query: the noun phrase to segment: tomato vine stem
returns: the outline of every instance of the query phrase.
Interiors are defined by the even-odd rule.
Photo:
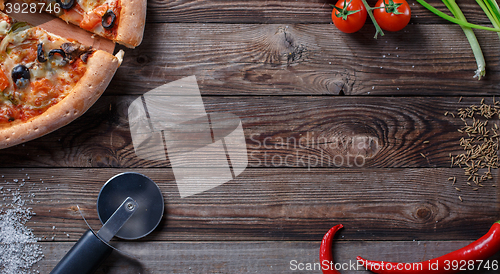
[[[350,4],[351,4],[352,0],[350,0],[347,4],[347,2],[348,1],[344,0],[343,6],[342,8],[335,6],[337,5],[332,5],[335,10],[337,10],[337,12],[339,12],[334,15],[338,18],[342,18],[343,20],[347,20],[348,16],[354,14],[358,12],[360,12],[360,10],[349,10],[347,9]]]
[[[363,3],[366,9],[368,14],[374,25],[376,29],[376,31],[374,37],[376,40],[379,33],[382,36],[384,36],[384,32],[383,31],[376,21],[373,15],[373,14],[372,10],[376,8],[371,8],[366,1],[367,0],[362,0]]]
[[[386,13],[391,13],[396,15],[400,14],[404,14],[400,12],[399,13],[398,8],[403,4],[401,3],[394,3],[394,1],[392,0],[388,0],[387,5],[385,1],[386,0],[383,0],[384,8]]]

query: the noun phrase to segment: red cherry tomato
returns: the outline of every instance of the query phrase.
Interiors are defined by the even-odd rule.
[[[367,16],[367,12],[365,6],[361,0],[339,0],[336,4],[332,12],[332,20],[336,27],[341,31],[347,33],[353,33],[361,29],[365,23]]]
[[[406,0],[378,0],[373,11],[375,19],[379,25],[383,30],[392,31],[398,31],[402,29],[409,23],[411,16],[411,10],[409,5]]]

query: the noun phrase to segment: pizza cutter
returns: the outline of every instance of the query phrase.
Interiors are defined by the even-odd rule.
[[[146,236],[156,228],[162,218],[164,207],[164,201],[160,189],[152,180],[142,174],[131,172],[125,172],[117,175],[108,180],[101,189],[97,201],[97,210],[100,221],[104,224],[98,232],[89,229],[69,251],[50,273],[55,274],[85,274],[94,273],[102,262],[110,255],[114,248],[108,242],[115,236],[122,239],[132,240]]]

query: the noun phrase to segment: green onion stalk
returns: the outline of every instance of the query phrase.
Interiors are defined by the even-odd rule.
[[[483,10],[495,28],[500,28],[500,9],[496,1],[494,0],[476,0],[476,1]],[[498,33],[498,34],[500,38],[500,33]]]

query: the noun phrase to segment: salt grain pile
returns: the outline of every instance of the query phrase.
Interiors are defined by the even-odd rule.
[[[20,193],[20,186],[13,185],[13,188],[4,187],[0,187],[0,197],[3,197],[0,201],[0,274],[24,274],[39,273],[38,271],[30,269],[33,265],[42,259],[43,255],[41,247],[36,243],[37,239],[30,229],[25,226],[26,222],[30,219],[33,214],[32,209],[25,206],[25,201]]]

